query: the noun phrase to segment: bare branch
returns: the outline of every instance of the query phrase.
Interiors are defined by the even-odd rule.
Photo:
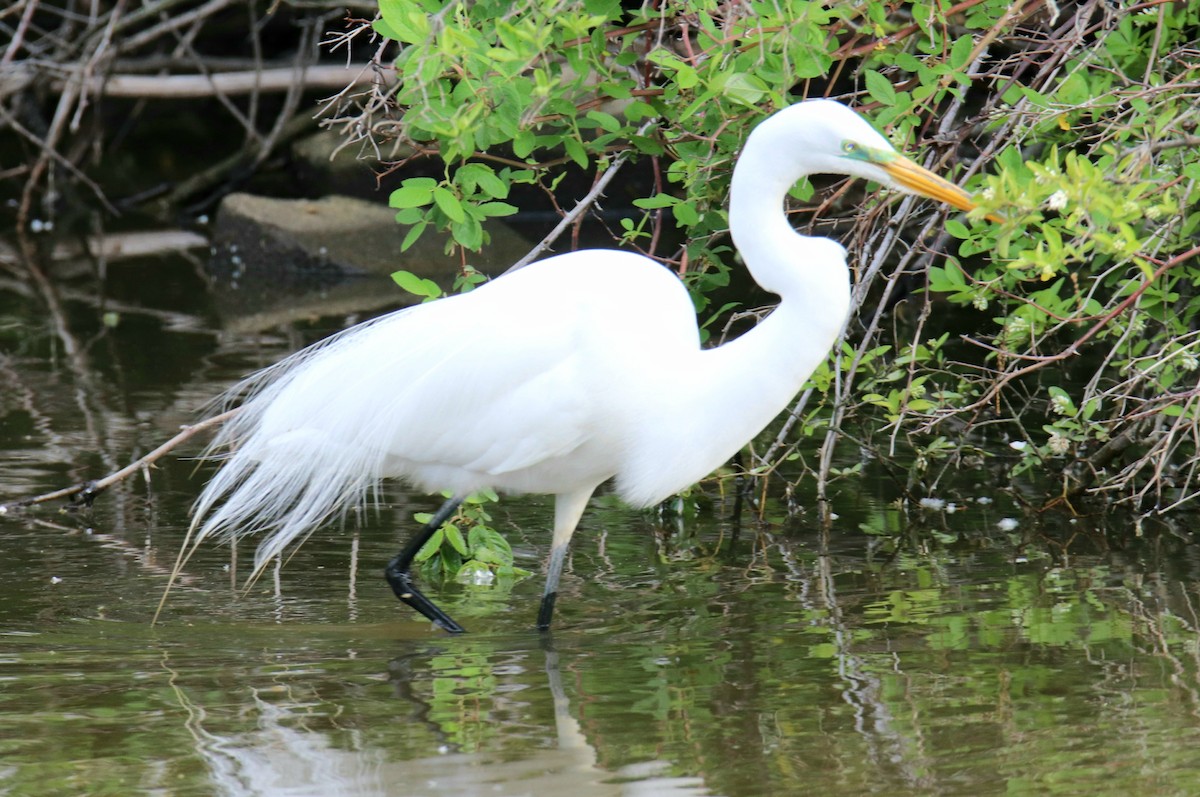
[[[0,514],[4,514],[14,509],[62,499],[71,498],[89,504],[103,491],[156,462],[168,453],[198,434],[227,421],[239,412],[241,408],[235,408],[192,425],[183,427],[179,433],[153,450],[122,468],[98,480],[87,482],[29,498],[19,500],[0,505]]]

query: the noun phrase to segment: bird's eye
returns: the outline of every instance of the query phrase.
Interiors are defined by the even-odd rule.
[[[858,154],[860,147],[856,142],[848,140],[842,143],[842,149],[845,154],[852,156]]]

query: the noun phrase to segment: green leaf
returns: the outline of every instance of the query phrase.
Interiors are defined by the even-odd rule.
[[[431,178],[410,178],[403,181],[401,187],[393,191],[389,197],[389,206],[395,208],[410,208],[427,206],[433,199],[433,191],[437,185],[437,181]]]
[[[674,73],[676,86],[685,90],[692,88],[699,83],[699,76],[695,69],[678,58],[665,49],[660,48],[651,52],[648,56],[648,60],[656,64],[666,71]]]
[[[477,206],[485,217],[497,217],[513,215],[519,212],[519,208],[511,204],[503,202],[485,202]]]
[[[470,545],[473,557],[479,561],[502,566],[508,566],[512,564],[513,558],[511,547],[503,535],[493,529],[483,526],[478,526],[471,529],[469,536]]]
[[[527,158],[533,151],[537,144],[537,136],[530,130],[523,129],[517,132],[512,141],[513,152],[519,158]]]
[[[424,42],[430,33],[429,18],[426,13],[405,0],[379,0],[380,13],[390,33],[389,38],[413,44]]]
[[[463,221],[451,223],[451,233],[457,242],[468,249],[477,251],[483,246],[483,231],[479,220],[472,215],[464,215]]]
[[[489,165],[475,163],[470,163],[459,168],[455,174],[455,183],[463,188],[463,193],[467,195],[474,195],[477,189],[481,189],[488,197],[501,199],[506,198],[509,192],[509,185],[495,173]]]
[[[944,293],[954,291],[958,289],[950,277],[949,269],[936,266],[933,266],[928,269],[928,281],[930,290],[940,293]]]
[[[464,502],[469,505],[479,505],[499,501],[499,495],[493,488],[483,488],[477,492],[472,493],[465,498]]]
[[[586,169],[588,166],[588,156],[582,144],[576,139],[568,137],[563,140],[563,145],[568,156],[581,168]]]
[[[747,107],[755,107],[768,92],[768,86],[763,80],[754,75],[741,72],[734,72],[727,77],[721,90],[724,95],[730,99]]]
[[[948,219],[945,224],[946,231],[953,237],[962,240],[970,238],[970,233],[967,227],[961,222],[956,219]]]
[[[597,110],[591,110],[585,116],[594,122],[602,129],[608,132],[613,133],[619,132],[622,128],[620,121],[611,114]]]
[[[444,537],[442,529],[438,529],[431,537],[414,557],[414,561],[419,562],[424,562],[432,558],[441,548]]]
[[[491,171],[481,173],[477,176],[479,187],[492,198],[501,199],[507,198],[509,191],[509,185]]]
[[[399,270],[391,274],[393,281],[401,288],[415,295],[428,298],[439,298],[442,294],[442,290],[434,281],[420,277],[408,271]]]
[[[409,226],[418,224],[426,220],[427,210],[421,207],[400,209],[395,215],[395,219],[400,225]]]
[[[656,209],[674,206],[680,202],[677,198],[665,193],[659,193],[652,197],[639,198],[632,201],[634,206],[643,209]]]
[[[429,222],[422,220],[412,224],[401,245],[401,252],[407,252],[417,241],[429,225]]]
[[[445,538],[450,544],[460,555],[464,557],[468,556],[468,548],[466,542],[457,526],[453,524],[447,524],[444,526]]]
[[[445,188],[440,186],[432,190],[432,199],[439,209],[453,222],[461,224],[466,220],[466,214],[460,201],[452,192]]]
[[[489,543],[489,535],[490,529],[485,526],[476,525],[469,529],[468,536],[469,549],[473,552],[481,548],[487,547]]]
[[[387,39],[395,40],[399,40],[399,34],[392,29],[383,18],[373,20],[372,29],[381,36]]]
[[[960,70],[967,66],[967,61],[975,45],[974,39],[970,35],[965,35],[958,38],[952,47],[948,60],[951,68],[955,70]]]
[[[865,83],[868,92],[873,98],[886,106],[893,106],[896,101],[896,92],[890,81],[876,70],[867,70],[864,74]]]
[[[700,217],[695,207],[689,203],[683,202],[679,202],[672,207],[673,214],[677,222],[682,225],[688,227],[697,225],[700,221]]]

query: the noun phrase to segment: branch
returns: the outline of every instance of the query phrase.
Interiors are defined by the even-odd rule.
[[[0,505],[0,515],[5,514],[12,509],[20,508],[65,498],[77,499],[88,506],[102,492],[136,472],[150,465],[181,444],[199,433],[228,420],[239,412],[241,408],[235,408],[192,425],[183,427],[179,433],[152,451],[117,471],[99,480],[86,482],[44,494]]]
[[[508,273],[519,269],[534,261],[547,249],[596,202],[628,158],[632,150],[626,150],[616,157],[596,181],[592,188],[560,221],[550,233],[546,236],[523,257],[503,273]],[[637,136],[643,136],[654,122],[649,119],[638,131]]]
[[[364,69],[351,69],[338,65],[302,68],[285,67],[206,74],[146,75],[136,74],[116,74],[105,77],[93,77],[84,84],[87,94],[113,97],[152,98],[187,98],[285,91],[298,82],[306,89],[338,89],[369,82],[372,76]],[[28,87],[35,79],[36,71],[28,67],[13,69],[14,74],[0,80],[0,97],[14,94]],[[67,81],[59,79],[51,82],[51,88],[57,92],[65,87]],[[68,72],[74,67],[66,65]]]
[[[995,382],[979,400],[963,408],[957,412],[976,410],[989,404],[1005,386],[1017,378],[1078,354],[1081,347],[1114,319],[1134,304],[1150,286],[1167,271],[1195,257],[1200,255],[1200,245],[1166,261],[1134,291],[1114,308],[1102,317],[1078,339],[1061,352],[1047,356],[1022,355],[1023,359],[1035,360],[1031,364],[1005,374]]]

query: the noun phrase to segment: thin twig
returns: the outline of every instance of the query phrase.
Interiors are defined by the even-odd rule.
[[[564,216],[551,232],[546,236],[523,257],[507,269],[504,273],[508,273],[519,269],[534,261],[545,251],[596,202],[620,169],[628,159],[633,150],[626,150],[619,154],[595,182],[591,190],[568,212]],[[642,137],[655,121],[650,119],[639,128],[637,135]]]
[[[241,408],[235,408],[194,424],[182,427],[179,433],[153,450],[124,467],[98,480],[86,482],[44,494],[0,505],[0,515],[11,510],[61,499],[79,496],[79,500],[89,504],[101,493],[113,485],[159,460],[166,454],[199,433],[228,420],[239,412]]]
[[[1080,337],[1063,350],[1051,355],[1022,355],[1021,359],[1034,361],[1028,365],[1005,374],[995,381],[984,395],[974,403],[958,409],[955,413],[970,412],[987,406],[999,393],[1007,385],[1017,378],[1041,369],[1048,365],[1065,360],[1078,354],[1081,347],[1139,299],[1143,293],[1167,271],[1187,261],[1200,255],[1200,245],[1173,257],[1165,262],[1133,292],[1115,307],[1101,318]],[[995,349],[978,341],[971,341],[986,348]]]

